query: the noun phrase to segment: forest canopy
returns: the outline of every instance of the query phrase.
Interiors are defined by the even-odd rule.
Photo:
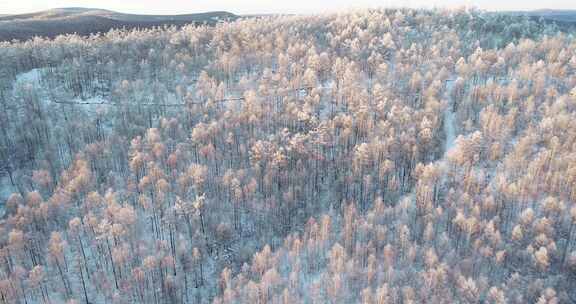
[[[0,43],[0,196],[4,211],[0,224],[0,303],[570,303],[576,301],[576,42],[573,31],[531,18],[470,10],[372,9],[320,15],[255,17],[208,25],[113,31],[87,36],[70,35]]]

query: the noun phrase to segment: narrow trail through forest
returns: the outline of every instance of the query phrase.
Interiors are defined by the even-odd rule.
[[[451,95],[453,88],[453,81],[449,79],[446,82],[446,86],[444,95],[444,99],[448,101],[448,105],[444,111],[443,120],[444,118],[443,126],[444,132],[446,137],[442,159],[445,159],[447,153],[450,149],[454,147],[455,142],[456,138],[455,121],[455,113],[453,110],[453,102],[451,99]]]
[[[453,88],[453,79],[447,79],[446,82],[446,86],[442,98],[448,103],[445,108],[443,114],[443,131],[445,135],[445,141],[443,147],[443,151],[441,157],[431,162],[432,163],[437,164],[443,167],[446,165],[447,156],[449,151],[455,146],[455,142],[457,137],[455,124],[456,114],[453,110],[454,109],[453,104],[454,102],[451,97]],[[413,199],[415,196],[415,187],[412,187],[409,192],[405,193],[399,200],[400,201],[407,199]]]

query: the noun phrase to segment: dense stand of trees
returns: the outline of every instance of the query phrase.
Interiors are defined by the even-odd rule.
[[[424,303],[566,303],[576,300],[576,124],[576,44],[571,33],[559,33],[556,27],[517,17],[503,17],[471,10],[435,11],[402,9],[361,11],[330,15],[253,18],[210,26],[112,32],[84,38],[72,36],[0,44],[0,139],[1,165],[14,192],[5,203],[5,216],[0,225],[0,303]]]

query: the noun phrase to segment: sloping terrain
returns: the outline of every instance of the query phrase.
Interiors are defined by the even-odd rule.
[[[557,21],[562,22],[569,22],[576,23],[576,10],[557,10],[545,9],[543,10],[537,10],[529,13],[529,15],[534,16],[540,16],[545,19]]]
[[[115,28],[146,28],[167,25],[174,25],[179,26],[192,23],[199,24],[205,23],[210,24],[225,20],[234,20],[239,17],[229,12],[211,12],[194,14],[172,15],[146,15],[124,14],[106,10],[82,8],[62,8],[27,14],[0,16],[0,40],[25,40],[35,36],[52,37],[62,34],[76,33],[82,35],[87,35],[92,33],[105,32]]]
[[[328,14],[242,18],[234,22],[125,31],[87,37],[72,35],[22,42],[0,43],[0,202],[5,210],[0,218],[0,304],[49,303],[227,304],[302,303],[438,303],[576,304],[576,44],[574,33],[537,18],[471,10],[377,9]],[[80,15],[75,9],[32,17],[39,20]],[[84,13],[104,17],[110,12]]]
[[[546,9],[537,10],[524,12],[519,11],[507,12],[510,14],[518,16],[527,16],[533,19],[541,19],[546,22],[554,23],[562,27],[576,27],[576,10],[562,10]]]

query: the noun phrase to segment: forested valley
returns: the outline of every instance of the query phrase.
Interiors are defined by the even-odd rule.
[[[113,31],[88,36],[62,35],[52,39],[0,42],[0,207],[0,303],[282,303],[519,303],[576,303],[576,33],[548,22],[472,9],[369,9],[330,14],[255,17],[208,25]]]

